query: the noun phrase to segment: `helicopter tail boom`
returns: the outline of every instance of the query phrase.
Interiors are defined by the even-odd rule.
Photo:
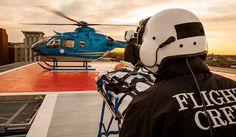
[[[126,42],[122,41],[114,41],[117,48],[125,48],[127,44]]]

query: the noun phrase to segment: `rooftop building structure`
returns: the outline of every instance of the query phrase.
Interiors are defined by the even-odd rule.
[[[34,54],[32,50],[31,49],[31,45],[43,38],[44,34],[43,32],[39,31],[22,31],[23,35],[24,33],[25,39],[24,37],[25,49],[25,61],[38,61],[39,59],[39,57],[33,58],[32,58]]]
[[[1,28],[0,29],[0,65],[3,65],[8,64],[8,36],[5,29]]]

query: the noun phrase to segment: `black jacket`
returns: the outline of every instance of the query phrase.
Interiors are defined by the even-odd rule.
[[[127,43],[124,53],[124,60],[133,64],[134,66],[139,60],[139,50],[137,45],[136,44],[136,39],[132,39]]]
[[[157,83],[146,91],[136,96],[128,107],[127,112],[122,127],[120,137],[210,137],[209,127],[200,96],[192,76],[186,64],[185,59],[177,59],[163,62],[159,68],[157,78]],[[207,67],[200,58],[190,58],[189,63],[197,79],[202,95],[203,95],[211,123],[213,127],[213,133],[214,137],[236,137],[236,82],[218,75],[210,73]]]

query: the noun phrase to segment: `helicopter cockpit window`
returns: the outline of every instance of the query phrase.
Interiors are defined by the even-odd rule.
[[[86,43],[85,41],[80,41],[80,47],[85,47]]]
[[[54,38],[50,40],[47,45],[48,45],[48,48],[59,48],[60,44],[60,39],[58,39]]]
[[[66,48],[74,48],[74,40],[68,39],[64,40],[63,41],[63,46],[61,47]]]

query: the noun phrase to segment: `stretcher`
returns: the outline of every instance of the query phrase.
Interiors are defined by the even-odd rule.
[[[119,134],[123,120],[124,119],[126,110],[133,98],[141,92],[145,91],[148,88],[154,84],[155,80],[155,78],[152,73],[151,73],[147,70],[141,67],[134,68],[130,67],[127,67],[123,69],[118,71],[108,72],[100,75],[97,80],[97,89],[103,100],[102,108],[99,126],[98,137],[102,137],[104,135],[108,137],[111,135]],[[104,120],[106,107],[111,113],[110,119],[107,125],[106,125]],[[114,121],[116,122],[117,129],[115,130],[111,130],[111,126]]]

